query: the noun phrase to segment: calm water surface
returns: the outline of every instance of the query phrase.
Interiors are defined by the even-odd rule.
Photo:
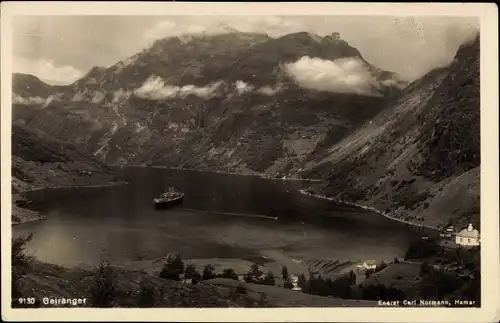
[[[303,260],[314,259],[389,260],[396,256],[402,256],[413,233],[405,226],[376,214],[337,205],[332,202],[302,195],[296,190],[306,187],[307,183],[287,181],[271,181],[253,177],[197,172],[147,168],[128,168],[121,171],[121,176],[128,181],[129,185],[102,188],[54,189],[30,193],[29,198],[33,200],[35,208],[46,213],[48,217],[42,221],[27,223],[14,227],[14,236],[36,233],[28,250],[40,260],[68,266],[80,264],[96,264],[104,255],[114,261],[141,260],[154,259],[172,252],[180,252],[184,258],[227,258],[254,259],[267,250],[278,250],[288,256]],[[156,211],[151,200],[170,184],[185,192],[184,205],[172,210]],[[254,214],[254,216],[214,214],[210,211]]]

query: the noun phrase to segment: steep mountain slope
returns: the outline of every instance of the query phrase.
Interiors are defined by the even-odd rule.
[[[39,130],[31,129],[20,122],[14,122],[12,125],[12,175],[14,183],[21,181],[25,183],[31,183],[34,187],[41,186],[68,185],[91,184],[93,180],[98,180],[102,175],[106,180],[107,176],[111,177],[111,172],[97,160],[81,152],[72,144],[55,138]],[[14,192],[22,192],[22,190],[18,190],[13,186]],[[93,176],[88,176],[87,172],[92,172]]]
[[[339,142],[320,161],[314,160],[306,165],[303,176],[326,176],[328,182],[315,189],[321,193],[344,200],[374,207],[394,217],[419,223],[439,226],[449,222],[462,225],[470,221],[476,224],[479,220],[480,128],[479,37],[461,46],[458,50],[454,60],[449,67],[434,70],[407,87],[393,105],[357,131]]]
[[[330,144],[337,141],[383,109],[387,101],[403,84],[394,73],[382,71],[366,62],[357,50],[342,40],[302,33],[290,34],[274,40],[266,35],[234,32],[215,36],[184,36],[158,40],[149,48],[107,69],[95,68],[80,80],[69,86],[56,88],[45,96],[45,102],[16,104],[13,111],[13,118],[55,136],[69,141],[108,164],[161,164],[165,165],[264,173],[286,172],[295,167],[312,152],[318,153],[317,143],[326,141]],[[321,83],[308,68],[317,68],[318,64],[326,65],[339,74],[337,81],[318,91],[313,84]],[[357,73],[352,86],[344,84],[350,73]]]
[[[60,186],[93,185],[99,185],[111,183],[116,179],[107,168],[103,166],[96,160],[81,153],[71,144],[54,138],[40,131],[32,129],[19,122],[14,122],[12,126],[12,181],[13,205],[12,220],[16,223],[38,218],[37,214],[28,210],[18,207],[22,201],[21,194],[30,189]]]

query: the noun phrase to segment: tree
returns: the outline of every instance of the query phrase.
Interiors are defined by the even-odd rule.
[[[354,279],[350,273],[346,276],[340,277],[334,280],[335,281],[327,280],[327,284],[329,287],[330,291],[330,295],[337,297],[346,299],[352,297],[353,292],[351,288],[352,285],[355,284],[355,276]]]
[[[186,265],[184,277],[185,279],[200,280],[201,278],[201,274],[197,271],[195,266],[192,264]]]
[[[265,285],[275,285],[275,277],[274,275],[270,270],[265,277],[263,279],[259,280],[259,283]]]
[[[306,279],[304,274],[300,274],[298,277],[298,281],[297,283],[298,287],[300,287],[304,292],[307,288],[307,279]]]
[[[171,262],[173,268],[178,271],[179,274],[183,274],[185,269],[184,262],[183,262],[181,257],[180,254],[177,253],[172,256],[169,256],[169,260],[167,260]]]
[[[287,279],[284,283],[283,287],[287,289],[293,289],[294,286],[290,279]]]
[[[113,267],[111,267],[110,263],[106,261],[101,261],[99,265],[94,274],[94,278],[92,283],[90,287],[90,301],[93,306],[98,307],[112,307],[117,294],[116,283],[116,273]]]
[[[250,283],[259,283],[261,277],[263,273],[262,272],[259,268],[257,264],[252,264],[250,269],[244,276],[244,278],[245,282]]]
[[[431,272],[431,267],[427,261],[426,261],[422,263],[421,264],[419,274],[420,277],[424,277],[425,276]]]
[[[289,274],[288,270],[286,266],[283,266],[282,271],[282,277],[285,281],[289,279]]]
[[[225,278],[236,280],[239,280],[239,277],[233,269],[229,268],[230,269],[224,269],[222,273],[222,277]]]
[[[19,237],[12,239],[11,268],[12,282],[12,299],[15,300],[19,297],[22,296],[19,287],[20,282],[27,273],[30,265],[31,257],[27,256],[25,250],[27,244],[34,238],[32,233],[26,237]]]
[[[374,272],[379,272],[384,269],[388,266],[383,260],[377,268],[376,268]]]
[[[153,285],[146,280],[142,280],[140,284],[140,288],[138,304],[139,307],[154,307],[155,303],[155,295],[156,291],[154,285]]]
[[[169,255],[166,262],[161,271],[159,275],[161,278],[175,280],[180,280],[180,276],[184,273],[184,264],[179,253],[174,255]]]
[[[326,296],[331,295],[330,288],[331,284],[332,284],[330,279],[325,280],[323,277],[318,275],[317,277],[315,276],[311,276],[308,282],[309,286],[309,293],[313,295]]]
[[[244,281],[248,283],[253,283],[254,281],[254,279],[250,273],[245,273],[243,277]]]
[[[259,266],[256,264],[252,264],[251,267],[250,273],[251,273],[253,277],[260,277],[263,273],[260,269],[259,271]]]
[[[204,267],[202,275],[202,280],[207,280],[215,278],[216,274],[215,276],[214,268],[212,265],[208,264]]]

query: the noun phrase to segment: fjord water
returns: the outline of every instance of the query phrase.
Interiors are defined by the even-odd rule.
[[[173,252],[179,252],[185,258],[223,258],[256,259],[266,251],[276,251],[299,260],[317,259],[390,260],[394,257],[403,255],[413,233],[405,226],[374,213],[338,205],[333,202],[302,195],[297,190],[306,187],[307,183],[295,181],[265,180],[257,177],[139,167],[121,169],[120,177],[128,181],[128,185],[94,188],[50,189],[30,193],[28,197],[33,201],[33,207],[47,214],[46,220],[27,223],[12,228],[14,236],[36,233],[27,250],[40,260],[67,266],[98,263],[103,256],[117,263],[136,260],[147,260],[159,258]],[[170,210],[155,210],[151,200],[167,187],[172,185],[185,192],[184,205]],[[224,212],[237,214],[218,214],[210,212]]]

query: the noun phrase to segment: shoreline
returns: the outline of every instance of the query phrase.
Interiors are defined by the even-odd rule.
[[[232,172],[216,170],[207,170],[188,168],[177,167],[173,167],[157,165],[150,165],[152,166],[144,165],[124,165],[123,167],[117,166],[113,166],[111,167],[124,168],[135,168],[133,167],[142,168],[150,168],[165,169],[182,171],[201,172],[205,172],[221,174],[227,175],[250,176],[257,177],[263,179],[271,180],[292,181],[317,182],[322,182],[322,179],[311,179],[295,177],[288,177],[284,178],[276,177],[272,177],[263,173],[244,173]]]
[[[440,231],[438,227],[417,223],[397,218],[386,213],[373,207],[360,204],[352,202],[343,201],[322,195],[310,193],[303,189],[299,190],[301,194],[310,196],[321,199],[332,201],[340,204],[352,206],[360,208],[365,210],[374,212],[383,216],[388,219],[405,224],[415,227],[419,227],[433,230]]]
[[[129,182],[121,181],[115,182],[109,182],[106,184],[84,185],[70,185],[66,186],[62,185],[55,186],[39,187],[35,187],[24,191],[17,194],[20,196],[24,196],[29,193],[41,191],[48,189],[62,189],[85,188],[90,188],[111,187],[131,184]],[[15,207],[26,212],[28,212],[37,217],[32,218],[28,218],[20,221],[11,221],[11,227],[16,226],[27,223],[46,219],[46,216],[38,211],[30,210],[32,209],[17,206],[11,200],[11,219]]]
[[[11,227],[16,226],[27,223],[31,222],[38,221],[46,219],[46,217],[40,214],[39,214],[37,218],[33,218],[24,220],[25,221],[20,221],[16,222],[12,221],[11,226]],[[36,212],[35,210],[34,212]]]
[[[63,189],[84,188],[94,188],[109,187],[125,185],[131,184],[128,182],[122,181],[118,181],[116,182],[109,182],[105,184],[82,185],[59,185],[53,186],[39,187],[35,187],[31,189],[29,189],[19,194],[21,194],[22,195],[28,193],[45,190],[48,189]]]

